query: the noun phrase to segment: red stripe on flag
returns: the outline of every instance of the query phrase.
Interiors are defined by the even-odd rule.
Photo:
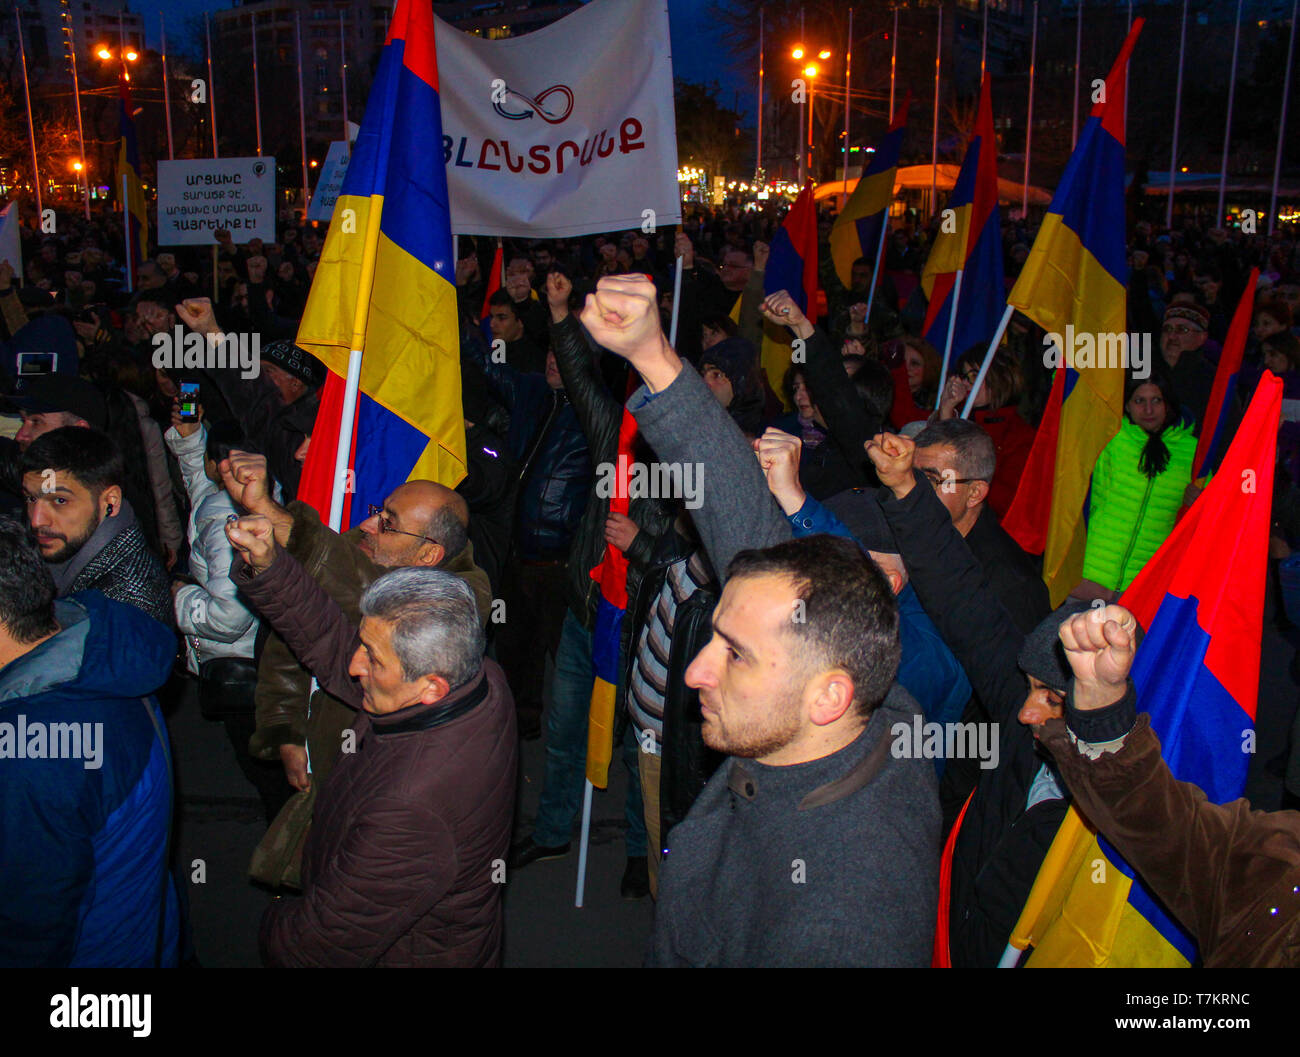
[[[433,15],[431,0],[398,0],[385,44],[395,40],[404,41],[403,65],[437,91],[439,87]]]
[[[1045,550],[1051,513],[1066,369],[1062,367],[1057,369],[1049,399],[1024,468],[1015,497],[1002,522],[1002,527],[1026,552],[1041,555]]]
[[[346,386],[344,378],[330,371],[320,394],[320,402],[308,452],[301,475],[297,498],[315,509],[323,522],[328,523],[333,490],[333,483],[338,444],[338,435]],[[351,492],[345,497],[341,525],[345,531],[350,522]],[[355,458],[356,419],[354,418],[352,443],[348,465],[352,465]]]
[[[1212,455],[1211,446],[1217,438],[1219,451],[1224,451],[1230,438],[1222,435],[1224,404],[1228,386],[1231,379],[1240,369],[1252,315],[1259,270],[1256,266],[1251,272],[1227,334],[1218,365],[1192,466],[1193,480],[1203,476],[1214,467],[1205,467],[1205,460]]]

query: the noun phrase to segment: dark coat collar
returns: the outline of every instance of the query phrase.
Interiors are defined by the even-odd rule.
[[[489,692],[489,683],[485,672],[480,668],[477,674],[459,688],[432,704],[415,704],[391,713],[380,715],[367,714],[377,735],[386,736],[429,730],[446,724],[468,713],[487,699]]]

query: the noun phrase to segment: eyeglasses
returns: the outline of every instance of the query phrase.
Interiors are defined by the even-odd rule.
[[[440,545],[439,541],[427,536],[396,529],[389,524],[382,509],[374,504],[368,504],[368,515],[377,519],[379,529],[381,534],[403,534],[426,540],[432,543]]]
[[[976,481],[983,480],[982,478],[959,478],[947,476],[938,470],[928,468],[920,470],[923,474],[930,482],[932,486],[939,487],[945,484],[959,484],[972,483]]]
[[[1183,325],[1166,325],[1162,327],[1162,333],[1169,334],[1185,335],[1193,332],[1194,328]]]

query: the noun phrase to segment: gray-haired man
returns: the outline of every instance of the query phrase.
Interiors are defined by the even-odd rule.
[[[358,629],[297,561],[276,545],[270,519],[253,515],[228,524],[227,533],[245,561],[232,568],[232,579],[327,691],[358,711],[330,780],[319,792],[303,858],[302,896],[274,902],[263,917],[260,944],[264,963],[274,966],[487,966],[499,964],[503,921],[501,896],[515,794],[516,738],[514,703],[501,668],[483,657],[484,641],[472,590],[461,579],[438,569],[411,567],[394,570],[373,581],[360,600],[362,622]]]

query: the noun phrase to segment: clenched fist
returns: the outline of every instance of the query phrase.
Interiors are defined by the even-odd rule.
[[[226,523],[226,533],[231,543],[256,573],[261,573],[271,566],[274,557],[275,543],[273,526],[269,518],[258,515],[251,515]]]
[[[866,451],[876,470],[882,485],[889,488],[898,499],[904,498],[916,484],[913,469],[915,443],[912,439],[883,431],[865,444]]]
[[[1094,710],[1113,704],[1123,698],[1137,645],[1137,621],[1131,612],[1117,604],[1095,606],[1063,622],[1058,633],[1075,679],[1073,706],[1081,710]]]

